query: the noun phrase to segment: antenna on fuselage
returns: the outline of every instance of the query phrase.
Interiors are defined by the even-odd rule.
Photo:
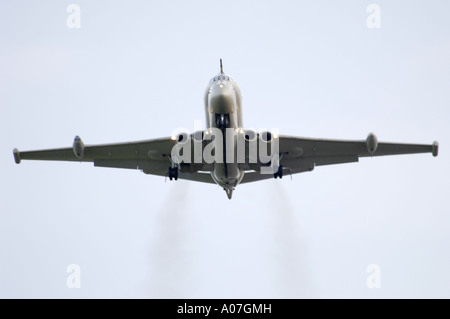
[[[224,74],[223,70],[222,59],[220,59],[220,73],[223,74]]]

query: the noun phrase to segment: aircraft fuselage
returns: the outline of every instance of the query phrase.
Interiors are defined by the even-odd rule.
[[[243,128],[242,117],[242,98],[240,90],[237,84],[232,78],[221,72],[219,75],[212,78],[208,84],[205,95],[206,127],[218,129],[222,132],[222,142],[217,139],[211,142],[215,144],[216,150],[222,147],[223,161],[218,162],[214,162],[214,168],[211,174],[214,181],[220,186],[224,188],[230,198],[233,190],[242,179],[244,175],[244,170],[240,169],[236,160],[227,160],[226,154],[231,152],[236,155],[236,143],[234,135],[232,141],[226,139],[231,137],[226,135],[226,131],[231,129],[237,131]],[[228,149],[232,146],[233,150]]]

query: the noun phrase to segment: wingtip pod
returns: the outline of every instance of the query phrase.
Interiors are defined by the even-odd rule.
[[[13,151],[14,159],[16,164],[20,164],[21,161],[20,154],[19,150],[16,148],[15,147]]]
[[[438,156],[439,143],[436,141],[434,141],[432,145],[432,154],[434,157]]]

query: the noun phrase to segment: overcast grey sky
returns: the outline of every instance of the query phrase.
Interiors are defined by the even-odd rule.
[[[450,297],[450,209],[448,201],[450,172],[448,158],[450,107],[450,6],[448,1],[274,1],[1,1],[0,6],[0,197],[0,297],[154,297],[207,298],[350,297],[366,298]],[[208,80],[219,71],[219,58],[223,58],[225,71],[236,79],[243,93],[244,125],[249,128],[278,128],[283,135],[363,140],[372,131],[383,141],[422,143],[440,142],[440,155],[435,159],[430,154],[364,159],[358,163],[320,167],[312,172],[276,180],[238,186],[230,202],[220,187],[180,181],[170,182],[132,170],[94,168],[91,164],[39,162],[13,163],[12,148],[25,150],[72,146],[74,135],[80,135],[86,144],[122,142],[169,136],[174,128],[185,127],[193,130],[195,120],[204,120],[203,93]],[[67,27],[67,7],[73,2],[81,7],[81,28]],[[68,289],[66,267],[71,264],[80,265],[81,288]],[[380,7],[381,28],[367,28],[367,6],[373,2]],[[373,263],[380,267],[381,288],[368,289],[366,268]]]

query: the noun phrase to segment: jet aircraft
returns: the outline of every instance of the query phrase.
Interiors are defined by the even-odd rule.
[[[138,169],[147,174],[168,177],[172,180],[182,179],[219,185],[231,200],[233,191],[240,184],[259,181],[271,178],[281,178],[287,174],[294,174],[311,171],[316,167],[326,165],[356,162],[362,157],[370,157],[431,152],[433,156],[437,156],[439,144],[435,141],[431,145],[378,142],[376,135],[371,132],[365,140],[355,140],[319,139],[288,136],[284,136],[272,131],[257,132],[244,129],[241,92],[235,80],[223,71],[222,60],[220,60],[220,72],[209,81],[204,96],[204,103],[206,118],[206,129],[191,134],[184,132],[168,137],[135,142],[95,145],[85,145],[78,135],[74,138],[73,147],[21,152],[17,149],[12,150],[17,165],[23,160],[44,160],[86,162],[92,162],[99,167]]]

